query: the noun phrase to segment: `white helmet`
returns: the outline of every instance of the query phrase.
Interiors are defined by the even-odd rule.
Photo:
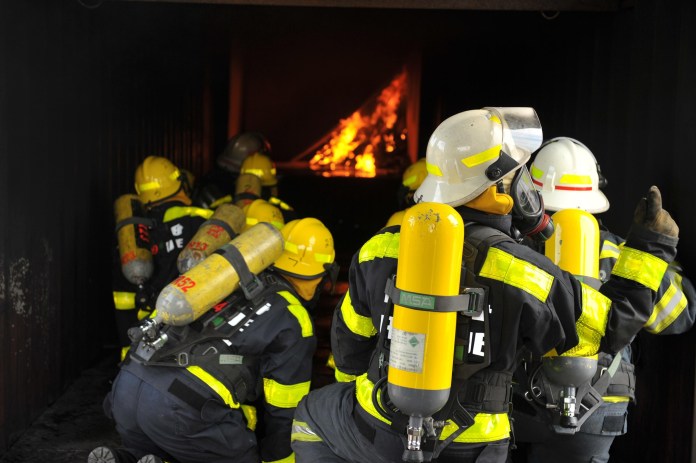
[[[541,192],[546,210],[556,211],[571,208],[583,210],[590,213],[600,213],[609,209],[609,201],[600,190],[606,183],[593,154],[585,145],[574,139],[566,137],[557,137],[544,143],[538,152],[531,166],[531,173],[534,186]]]
[[[539,120],[533,108],[525,107],[487,107],[482,109],[466,111],[455,115],[442,122],[435,130],[429,140],[426,155],[426,166],[429,173],[414,195],[416,202],[428,201],[448,204],[454,207],[467,203],[477,197],[490,186],[498,182],[506,175],[525,165],[532,153],[542,144],[542,132]]]

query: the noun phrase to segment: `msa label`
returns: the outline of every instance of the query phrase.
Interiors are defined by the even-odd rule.
[[[402,290],[400,294],[399,300],[399,305],[429,310],[433,310],[435,307],[435,297],[427,295],[408,292]]]
[[[416,333],[404,331],[392,327],[391,334],[392,334],[389,358],[389,364],[394,367],[401,370],[414,373],[422,373],[426,335],[421,333]]]

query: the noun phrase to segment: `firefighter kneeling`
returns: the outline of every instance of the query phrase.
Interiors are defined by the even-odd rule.
[[[90,454],[88,463],[124,463],[170,461],[193,463],[232,461],[243,463],[294,461],[289,439],[293,414],[298,402],[309,392],[312,368],[312,358],[316,345],[312,319],[308,312],[328,276],[334,274],[334,244],[330,231],[317,219],[305,218],[289,222],[280,232],[265,222],[252,227],[165,288],[157,302],[157,315],[146,328],[130,330],[135,342],[103,404],[107,415],[115,420],[124,448],[99,447]],[[230,280],[242,287],[215,303],[200,290],[209,284],[209,294],[230,293]],[[264,240],[255,246],[243,242],[248,233],[260,228],[267,232],[255,234]],[[277,242],[281,253],[268,260]],[[207,270],[215,273],[199,279]],[[267,235],[283,233],[281,239]]]

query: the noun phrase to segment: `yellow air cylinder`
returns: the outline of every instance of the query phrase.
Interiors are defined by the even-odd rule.
[[[146,224],[138,222],[138,218],[144,218],[145,216],[142,204],[137,195],[133,194],[125,194],[116,199],[114,203],[114,210],[121,267],[124,277],[130,282],[137,285],[143,284],[152,276],[154,268],[152,255],[149,248],[149,230]]]
[[[236,205],[242,208],[252,203],[256,199],[261,198],[262,187],[261,180],[258,176],[248,173],[241,173],[236,181],[235,190],[235,197]]]
[[[578,209],[566,209],[555,212],[552,216],[555,228],[553,234],[545,243],[545,255],[556,265],[574,275],[580,280],[593,286],[599,277],[599,256],[600,234],[597,220],[591,213]]]
[[[239,287],[240,279],[237,271],[227,257],[233,254],[233,248],[237,249],[246,263],[251,273],[257,274],[272,264],[283,253],[284,245],[281,232],[268,223],[259,223],[241,234],[191,269],[166,286],[161,292],[156,303],[157,321],[170,325],[181,326],[192,322],[234,291]]]
[[[432,311],[436,303],[432,296],[454,296],[458,294],[464,237],[464,224],[460,215],[449,205],[434,203],[420,203],[407,210],[401,225],[396,285],[401,292],[398,301],[394,301],[394,312],[388,374],[388,393],[395,406],[409,416],[428,417],[441,409],[447,402],[451,385],[457,313]],[[404,307],[399,302],[420,306],[423,310]]]
[[[245,225],[245,215],[242,209],[232,204],[222,204],[215,209],[211,218],[202,224],[194,236],[180,253],[177,260],[177,265],[179,272],[183,274],[201,262],[240,233]],[[229,231],[233,231],[233,235],[230,235]]]

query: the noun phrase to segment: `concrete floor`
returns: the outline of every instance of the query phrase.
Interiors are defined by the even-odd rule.
[[[48,409],[40,417],[0,459],[0,463],[86,463],[88,453],[95,447],[101,445],[118,445],[119,439],[113,424],[104,414],[102,408],[102,400],[111,387],[111,380],[116,376],[117,366],[114,361],[115,356],[110,355],[99,362],[93,367],[84,371],[81,377]]]

